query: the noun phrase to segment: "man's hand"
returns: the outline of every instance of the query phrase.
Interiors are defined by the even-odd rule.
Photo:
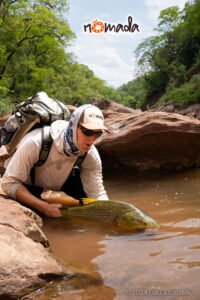
[[[25,186],[21,185],[18,189],[16,193],[16,198],[19,202],[28,206],[29,207],[37,210],[44,214],[45,216],[52,217],[60,217],[62,216],[60,208],[62,207],[62,204],[54,203],[56,204],[50,204],[36,197],[28,191],[28,190]]]
[[[53,204],[45,203],[44,209],[43,210],[43,214],[44,212],[45,216],[50,217],[60,217],[62,216],[60,208],[62,208],[62,205],[60,204]]]

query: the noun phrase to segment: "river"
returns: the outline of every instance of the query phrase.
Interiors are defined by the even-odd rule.
[[[120,232],[116,229],[110,228],[103,224],[97,225],[90,222],[72,222],[68,220],[49,219],[44,222],[44,231],[50,242],[53,254],[64,264],[71,267],[79,275],[71,276],[68,280],[51,284],[47,290],[37,292],[37,300],[55,299],[60,300],[68,299],[73,300],[94,300],[153,299],[161,300],[176,299],[200,299],[200,188],[200,169],[171,175],[130,176],[105,180],[105,185],[111,200],[119,200],[128,202],[149,213],[160,225],[159,229],[128,233]]]

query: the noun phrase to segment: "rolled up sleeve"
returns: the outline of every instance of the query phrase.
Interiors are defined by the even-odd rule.
[[[16,193],[18,189],[22,184],[18,179],[13,177],[7,176],[3,176],[1,179],[1,188],[4,193],[12,198],[12,199],[16,199]]]

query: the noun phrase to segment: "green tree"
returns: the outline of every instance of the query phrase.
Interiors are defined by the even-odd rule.
[[[187,3],[181,12],[176,6],[168,8],[160,12],[159,23],[156,29],[157,35],[147,38],[144,42],[140,44],[136,50],[136,55],[138,66],[138,75],[144,79],[143,86],[145,97],[141,103],[141,105],[145,108],[154,104],[162,97],[162,100],[169,101],[169,95],[173,95],[173,101],[179,101],[185,97],[185,101],[199,101],[198,97],[199,93],[198,91],[192,93],[192,97],[188,97],[188,92],[197,87],[192,81],[187,85],[186,83],[191,80],[192,76],[200,72],[200,0],[195,0]],[[181,98],[177,96],[178,90],[181,94]],[[181,93],[181,86],[183,86],[183,90]],[[166,92],[168,96],[164,97]],[[173,93],[169,92],[173,89]]]
[[[12,1],[4,0],[0,2],[0,38],[1,42],[0,49],[1,56],[0,63],[0,82],[1,90],[8,95],[13,93],[17,97],[24,97],[31,93],[50,85],[51,81],[54,80],[59,68],[63,66],[69,58],[65,53],[64,48],[74,35],[64,18],[62,12],[67,6],[66,1],[49,0],[47,1],[22,1],[24,0]]]
[[[52,97],[54,97],[66,103],[77,105],[88,102],[94,98],[101,99],[110,98],[114,100],[121,101],[121,94],[112,88],[107,86],[104,81],[96,77],[92,71],[86,66],[76,63],[73,59],[73,54],[66,52],[66,48],[71,40],[75,37],[68,24],[66,18],[66,12],[68,8],[67,0],[1,0],[0,4],[0,106],[1,112],[5,113],[7,108],[39,91],[44,90]]]
[[[146,99],[144,99],[143,106],[151,105],[155,103],[160,96],[164,93],[167,86],[169,82],[171,73],[171,66],[172,62],[176,59],[177,52],[176,33],[175,29],[181,21],[182,15],[177,6],[174,6],[161,11],[159,18],[159,22],[158,27],[156,30],[159,34],[159,35],[147,38],[144,42],[139,45],[136,50],[136,55],[138,63],[139,69],[139,75],[143,77],[145,81],[144,84],[146,92]]]

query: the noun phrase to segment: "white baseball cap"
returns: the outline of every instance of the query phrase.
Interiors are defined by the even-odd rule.
[[[80,125],[88,129],[93,130],[104,130],[108,132],[109,132],[108,128],[104,125],[104,117],[102,111],[97,107],[92,105],[92,106],[89,107],[85,109],[81,118]]]

